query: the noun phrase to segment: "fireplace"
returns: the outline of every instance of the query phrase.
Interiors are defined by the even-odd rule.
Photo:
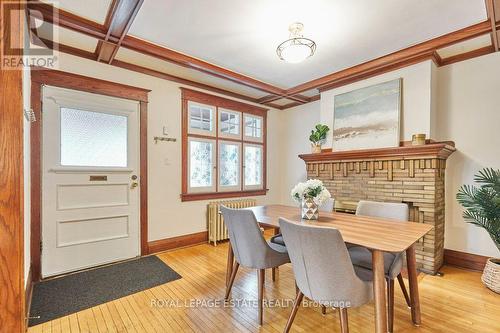
[[[419,146],[405,146],[390,148],[335,152],[324,152],[317,154],[307,154],[298,156],[305,161],[308,178],[317,178],[323,181],[325,185],[339,204],[337,208],[352,212],[359,200],[366,200],[390,202],[403,202],[409,204],[411,221],[430,224],[434,227],[429,233],[418,242],[416,248],[418,268],[425,272],[435,274],[443,263],[445,213],[444,208],[445,203],[444,190],[446,160],[455,150],[453,142],[437,142]]]

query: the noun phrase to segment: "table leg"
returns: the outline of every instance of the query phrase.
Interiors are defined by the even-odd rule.
[[[278,267],[274,267],[273,269],[272,267],[272,281],[274,282],[276,279],[276,274],[278,271]],[[279,234],[280,230],[279,228],[274,228],[274,235],[275,235]]]
[[[226,280],[226,286],[228,286],[230,279],[231,274],[233,269],[234,261],[234,255],[230,241],[228,241],[228,252],[227,261]]]
[[[378,333],[387,333],[387,315],[386,302],[385,281],[384,262],[383,251],[373,250],[372,253],[373,279],[374,289],[373,287],[375,306],[375,331]]]
[[[407,265],[409,283],[410,295],[411,311],[412,319],[413,323],[417,326],[421,324],[421,316],[419,298],[417,274],[416,264],[415,245],[411,245],[406,251]]]

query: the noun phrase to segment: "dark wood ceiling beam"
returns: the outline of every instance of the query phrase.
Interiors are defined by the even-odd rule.
[[[144,0],[114,0],[111,5],[104,25],[108,30],[105,39],[99,41],[96,50],[97,60],[102,62],[111,63],[116,55],[121,44],[138,12],[142,5]],[[111,42],[110,43],[109,38],[118,39],[118,43]]]
[[[248,101],[253,103],[265,105],[277,109],[282,109],[282,106],[270,103],[259,103],[257,98],[255,98],[234,92],[212,86],[194,81],[186,79],[162,72],[147,68],[115,59],[110,65],[116,67],[156,77],[162,79],[197,88],[239,99]],[[61,52],[80,57],[91,60],[96,61],[95,54],[91,52],[83,50],[70,46],[53,42],[43,38],[39,38],[41,43],[40,46],[46,46],[52,49],[55,49]]]
[[[443,58],[441,62],[441,66],[445,66],[454,63],[470,59],[488,54],[495,52],[494,47],[491,45],[484,47],[467,52],[445,58]]]
[[[161,59],[181,66],[199,71],[243,85],[247,86],[251,88],[269,93],[280,95],[285,93],[285,90],[249,77],[209,63],[198,59],[169,49],[128,35],[123,39],[122,46],[129,49],[143,54]]]
[[[487,13],[491,26],[491,39],[493,48],[495,52],[499,51],[499,40],[497,30],[497,25],[496,23],[499,18],[495,15],[500,6],[500,1],[498,0],[485,0]]]
[[[262,103],[272,102],[280,99],[284,97],[282,95],[278,95],[270,94],[272,95],[267,95],[260,98],[259,97],[259,102]],[[288,99],[301,103],[306,103],[310,102],[310,98],[306,96],[298,94],[297,95],[285,97]]]
[[[322,88],[333,85],[339,82],[347,80],[355,80],[357,76],[361,79],[371,72],[390,67],[398,66],[405,63],[411,62],[416,56],[425,55],[430,59],[434,51],[441,48],[491,32],[490,20],[488,20],[427,41],[370,61],[366,62],[362,64],[339,71],[305,83],[297,86],[286,91],[286,95],[292,95],[316,88]]]

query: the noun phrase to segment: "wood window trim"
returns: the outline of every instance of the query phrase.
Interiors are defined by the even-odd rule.
[[[265,195],[267,194],[267,113],[268,109],[263,108],[233,100],[224,98],[185,88],[181,88],[182,116],[182,178],[181,201],[189,201],[243,197]],[[241,159],[244,158],[243,144],[258,144],[262,145],[263,152],[262,161],[262,177],[263,185],[262,189],[256,190],[248,190],[200,193],[188,193],[188,137],[194,138],[209,139],[216,141],[216,148],[217,150],[219,141],[225,141],[241,143]],[[227,138],[218,136],[218,116],[217,111],[214,118],[216,122],[216,136],[208,136],[196,134],[188,134],[189,118],[188,101],[215,106],[216,110],[219,108],[241,112],[242,116],[241,122],[242,126],[241,131],[243,131],[243,114],[245,113],[259,116],[263,118],[262,131],[263,138],[262,142],[249,141],[242,139]],[[244,181],[243,169],[241,166],[241,186]],[[215,179],[218,185],[218,170],[217,168]]]
[[[148,235],[148,186],[147,118],[148,94],[150,90],[135,87],[61,71],[32,67],[31,72],[31,106],[35,114],[37,121],[32,124],[31,131],[30,163],[31,173],[31,236],[30,241],[32,277],[35,282],[41,279],[41,253],[40,249],[41,231],[41,209],[42,205],[41,186],[42,171],[41,167],[42,139],[42,87],[46,85],[75,90],[138,101],[140,105],[139,114],[140,166],[140,245],[141,255],[149,254],[147,235]]]

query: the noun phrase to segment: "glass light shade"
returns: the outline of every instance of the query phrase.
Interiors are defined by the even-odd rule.
[[[287,62],[292,63],[298,63],[306,59],[314,54],[316,46],[315,42],[309,39],[305,38],[293,38],[284,42],[279,45],[276,52],[281,59]]]
[[[301,62],[307,58],[311,55],[311,50],[308,46],[301,44],[294,44],[296,45],[291,45],[282,50],[281,55],[284,60],[290,63],[297,63]]]

